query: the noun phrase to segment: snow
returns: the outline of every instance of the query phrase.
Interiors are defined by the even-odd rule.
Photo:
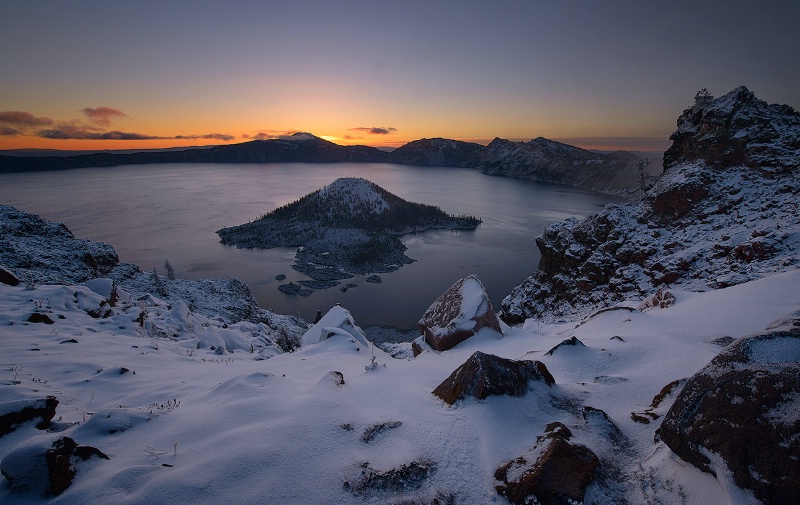
[[[94,318],[86,312],[102,304],[103,298],[86,286],[43,285],[31,291],[22,286],[0,288],[0,403],[55,395],[59,400],[53,433],[39,432],[31,421],[0,439],[0,458],[16,461],[15,450],[29,456],[62,435],[70,436],[80,444],[95,446],[111,458],[80,465],[75,481],[61,496],[46,500],[36,492],[12,493],[8,484],[0,484],[0,502],[5,504],[58,503],[136,504],[141,503],[383,503],[406,499],[430,500],[437,492],[452,493],[458,503],[505,503],[494,490],[494,469],[529,450],[549,422],[561,421],[572,430],[574,442],[587,446],[621,473],[607,488],[593,484],[586,493],[598,502],[679,502],[728,505],[748,496],[676,459],[665,447],[652,441],[658,422],[644,425],[631,421],[630,412],[644,410],[665,384],[694,374],[719,352],[715,337],[746,335],[797,309],[800,302],[800,271],[794,270],[724,289],[699,293],[675,291],[676,303],[667,309],[607,311],[579,321],[551,324],[530,320],[525,326],[508,329],[503,340],[480,334],[443,353],[424,353],[414,360],[394,359],[376,347],[373,351],[347,309],[335,306],[303,336],[303,347],[292,353],[277,353],[264,324],[240,323],[229,325],[190,311],[185,304],[140,306],[136,302],[111,308],[108,318]],[[430,392],[476,350],[514,359],[535,359],[544,362],[557,381],[553,388],[536,388],[521,398],[497,397],[446,406]],[[432,461],[437,467],[419,488],[404,493],[375,491],[355,496],[343,482],[359,475],[365,464],[376,471],[387,471],[416,461]],[[626,450],[616,450],[596,427],[579,416],[581,404],[605,410],[628,442]],[[586,348],[565,347],[548,357],[545,352],[572,335],[582,340]],[[364,432],[382,423],[393,426],[366,443],[360,440]],[[49,314],[54,325],[25,322],[34,311]],[[152,332],[136,322],[144,310]],[[367,369],[373,353],[378,366]],[[49,299],[50,310],[36,302]],[[260,353],[272,348],[270,360]]]
[[[350,205],[350,211],[352,214],[357,206],[362,206],[369,209],[376,214],[380,214],[389,209],[389,205],[373,183],[363,178],[340,178],[319,190],[319,196],[324,200],[329,200]]]

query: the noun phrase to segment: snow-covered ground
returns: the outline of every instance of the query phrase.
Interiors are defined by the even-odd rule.
[[[600,457],[605,473],[587,489],[586,503],[748,503],[750,495],[683,462],[652,438],[660,422],[634,423],[630,413],[647,409],[654,397],[669,382],[690,376],[709,362],[729,339],[755,332],[800,307],[800,271],[794,270],[708,293],[672,291],[677,301],[667,309],[605,311],[583,320],[552,325],[530,320],[523,326],[509,329],[501,340],[492,332],[480,333],[445,353],[427,352],[412,360],[396,359],[365,344],[344,308],[336,307],[303,338],[306,345],[294,352],[279,354],[270,339],[274,332],[250,323],[227,325],[192,312],[183,304],[157,306],[123,300],[113,309],[103,305],[103,282],[82,286],[0,287],[0,402],[54,395],[59,402],[52,432],[39,431],[31,421],[0,438],[0,460],[23,444],[40,445],[66,435],[109,456],[80,463],[73,484],[57,497],[45,498],[36,492],[15,492],[4,478],[0,485],[0,502],[5,504],[264,503],[296,504],[431,503],[436,498],[467,504],[507,502],[495,492],[494,473],[497,467],[529,450],[549,422],[560,421],[572,429],[574,442],[586,445]],[[491,397],[484,401],[463,400],[450,407],[430,393],[476,350],[512,359],[542,360],[557,381],[553,388],[535,382],[525,397]],[[365,474],[386,472],[412,463],[425,468],[423,478],[409,480],[406,490],[358,491]],[[615,438],[580,415],[583,405],[605,410],[623,435]],[[563,346],[546,356],[548,350],[574,335],[586,346]],[[32,313],[46,314],[54,324],[26,322]],[[663,415],[675,397],[670,397],[653,412]],[[111,310],[107,318],[94,318],[86,311]]]

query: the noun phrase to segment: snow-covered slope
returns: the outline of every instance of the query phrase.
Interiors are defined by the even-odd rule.
[[[542,256],[537,272],[512,291],[501,303],[505,320],[521,323],[526,317],[561,318],[628,299],[639,299],[663,285],[698,290],[721,288],[798,267],[800,258],[800,146],[796,140],[800,118],[790,107],[765,104],[745,89],[739,88],[722,97],[686,110],[678,121],[679,129],[672,137],[674,142],[664,159],[670,161],[661,177],[641,200],[625,205],[613,205],[580,221],[575,219],[549,225],[536,240]],[[696,148],[695,142],[715,148]]]
[[[85,287],[43,286],[33,290],[4,286],[0,292],[0,339],[4,343],[0,371],[0,402],[53,395],[59,400],[53,429],[43,433],[28,422],[0,440],[0,460],[25,444],[39,446],[64,436],[99,449],[110,458],[79,462],[73,484],[52,503],[304,503],[435,503],[503,503],[494,490],[494,470],[524,452],[551,421],[564,422],[577,440],[600,456],[605,475],[589,487],[586,499],[598,503],[681,503],[740,503],[731,495],[740,491],[670,457],[664,447],[652,441],[656,424],[636,424],[630,412],[645,410],[664,385],[700,370],[719,350],[720,337],[736,337],[759,330],[800,305],[800,273],[794,271],[723,290],[704,293],[677,292],[674,306],[645,312],[621,310],[601,313],[578,324],[546,325],[532,321],[507,333],[502,340],[477,336],[442,354],[429,352],[412,361],[393,359],[378,349],[368,349],[349,332],[329,331],[331,337],[293,353],[263,359],[273,348],[257,324],[220,327],[180,306],[150,309],[146,319],[175,330],[175,337],[163,337],[139,327],[139,305],[114,307],[109,318],[93,319],[84,309],[103,300]],[[476,350],[514,359],[541,359],[556,378],[554,387],[535,387],[522,398],[491,397],[484,401],[465,400],[451,408],[432,395],[431,391]],[[408,476],[407,487],[381,487],[374,478],[360,489],[365,474],[380,475],[402,467],[428,470]],[[607,438],[606,428],[582,416],[582,405],[604,410],[622,434],[616,441]],[[35,492],[12,491],[8,483],[0,485],[0,502],[12,504],[46,502]],[[546,351],[573,335],[586,347],[561,347],[548,356]],[[54,324],[25,323],[33,312],[49,314]],[[322,326],[351,321],[339,310],[321,322]],[[84,305],[73,303],[77,292]]]

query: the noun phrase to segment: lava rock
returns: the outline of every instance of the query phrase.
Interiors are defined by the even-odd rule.
[[[451,405],[462,398],[471,397],[481,400],[493,395],[523,396],[528,390],[530,381],[544,382],[548,387],[556,382],[544,364],[538,361],[515,361],[477,351],[466,362],[459,367],[433,391],[434,395]]]

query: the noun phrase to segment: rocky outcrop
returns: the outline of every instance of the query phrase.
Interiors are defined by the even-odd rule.
[[[686,109],[678,119],[678,129],[671,135],[672,145],[664,154],[664,166],[682,162],[702,162],[717,169],[741,165],[769,172],[795,171],[800,162],[800,114],[788,105],[769,104],[759,99],[746,87],[742,86],[714,101],[698,100],[694,106]]]
[[[495,473],[496,491],[514,505],[537,503],[543,505],[563,505],[583,502],[586,488],[593,480],[600,462],[597,456],[585,446],[570,443],[571,433],[561,422],[549,425],[544,435],[538,437],[535,445],[521,456],[498,467]]]
[[[641,186],[641,170],[656,171],[652,168],[644,169],[649,162],[630,153],[620,152],[605,154],[590,151],[544,138],[539,137],[527,142],[517,142],[496,138],[482,151],[472,165],[489,175],[501,175],[574,186],[601,192],[627,194],[635,193]]]
[[[579,315],[589,310],[623,301],[644,299],[659,288],[679,285],[688,290],[718,289],[797,267],[800,225],[796,217],[800,210],[800,146],[797,141],[800,119],[791,107],[767,105],[742,87],[726,95],[690,108],[680,117],[670,150],[665,155],[664,174],[639,201],[623,205],[612,205],[582,220],[572,219],[550,225],[535,239],[542,257],[537,271],[503,300],[501,316],[506,322],[517,324],[532,316],[546,320]]]
[[[773,324],[768,332],[741,338],[728,347],[688,381],[672,405],[656,435],[679,456],[701,470],[715,474],[730,471],[737,486],[752,490],[757,498],[767,504],[791,503],[800,493],[800,461],[797,456],[800,452],[800,327],[800,310],[787,318]]]
[[[544,364],[538,361],[517,360],[511,360],[477,351],[466,362],[459,367],[433,391],[434,395],[451,405],[461,399],[469,397],[481,400],[494,395],[523,396],[528,390],[530,381],[544,382],[548,387],[556,382]]]
[[[426,343],[433,349],[437,351],[444,351],[453,347],[486,327],[502,335],[500,324],[488,294],[483,284],[477,276],[473,274],[456,282],[434,301],[419,321],[418,325]]]
[[[47,429],[56,412],[56,408],[59,402],[54,396],[49,396],[45,398],[37,399],[15,400],[0,402],[0,436],[13,432],[20,424],[37,419],[41,420],[35,425],[39,429]]]
[[[77,284],[93,278],[106,276],[120,263],[117,254],[111,245],[76,238],[65,225],[47,221],[35,215],[23,212],[6,205],[0,205],[0,263],[13,270],[17,276],[35,284],[46,283],[72,283]]]

